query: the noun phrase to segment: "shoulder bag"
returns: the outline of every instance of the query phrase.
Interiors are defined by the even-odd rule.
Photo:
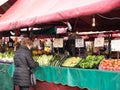
[[[35,75],[32,71],[33,70],[29,70],[31,71],[30,78],[30,81],[32,86],[36,85],[36,79]]]

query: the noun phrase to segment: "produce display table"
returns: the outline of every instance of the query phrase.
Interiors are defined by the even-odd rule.
[[[73,86],[71,87],[76,86],[82,88],[88,88],[90,90],[120,90],[120,72],[105,71],[92,69],[87,69],[75,68],[61,67],[45,66],[40,66],[38,67],[37,68],[33,70],[35,72],[36,76],[39,81],[43,81],[42,83],[46,81],[47,82],[49,82],[50,86],[52,82],[53,83],[60,85],[59,84],[71,86]],[[13,72],[14,69],[13,64],[8,67],[8,74],[12,76]],[[8,82],[8,80],[12,82],[11,78],[7,80],[4,80]],[[11,89],[1,89],[0,88],[0,90],[9,90]],[[0,85],[1,83],[0,87],[1,88],[2,85],[3,87],[3,85],[1,82]],[[5,87],[11,86],[9,85]],[[12,85],[11,82],[10,84]]]
[[[0,90],[13,90],[13,79],[12,79],[10,74],[8,72],[10,65],[8,64],[1,64],[0,62]]]
[[[60,83],[64,85],[75,86],[77,86],[81,88],[87,88],[91,90],[120,90],[120,72],[105,71],[92,69],[86,69],[76,68],[60,67],[43,66],[39,66],[41,67],[36,68],[34,71],[36,75],[38,80],[40,80],[44,81],[58,83],[56,84]]]

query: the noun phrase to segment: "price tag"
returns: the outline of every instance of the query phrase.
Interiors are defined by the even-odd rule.
[[[75,39],[75,47],[84,47],[84,39],[80,38],[81,39]]]
[[[62,48],[63,46],[63,38],[55,38],[53,42],[53,46],[56,48]]]
[[[111,40],[111,51],[120,51],[120,40]]]
[[[12,44],[14,43],[10,42],[8,43],[9,47],[12,47],[14,45]]]
[[[99,38],[95,38],[94,43],[94,47],[104,47],[104,38],[100,37]]]

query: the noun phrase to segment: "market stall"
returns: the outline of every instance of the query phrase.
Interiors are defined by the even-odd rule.
[[[69,90],[82,90],[80,88],[89,88],[87,89],[92,90],[109,90],[119,90],[120,88],[119,84],[120,82],[119,76],[119,72],[107,71],[100,70],[82,69],[75,68],[61,67],[42,66],[39,67],[35,69],[34,70],[34,71],[38,80],[38,84],[35,86],[39,88],[37,89],[44,90],[50,88],[53,90],[56,90],[58,88],[61,90],[61,89],[59,88],[63,88],[62,90],[67,90],[69,88]],[[8,66],[4,65],[4,70],[5,71],[7,76],[4,75],[3,76],[8,78],[7,81],[8,82],[0,82],[5,84],[4,85],[4,86],[0,88],[3,90],[13,90],[12,78],[9,76],[12,76],[14,70],[13,65]],[[0,65],[2,68],[3,66],[3,65]],[[68,86],[72,86],[72,88],[71,88]],[[2,74],[3,73],[0,73],[1,76]],[[47,85],[46,86],[46,87],[43,86]],[[64,85],[66,86],[61,86]],[[4,78],[0,78],[2,79]],[[7,84],[7,88],[6,86]],[[77,87],[75,87],[76,85]],[[30,89],[32,90],[32,88]]]
[[[120,88],[118,84],[119,84],[119,70],[120,72],[119,60],[117,59],[113,59],[111,60],[105,59],[104,55],[99,55],[101,54],[95,55],[88,55],[84,57],[79,56],[79,54],[77,54],[70,56],[66,53],[67,54],[62,54],[62,53],[57,51],[56,53],[50,53],[50,48],[49,48],[51,44],[48,42],[50,39],[45,43],[46,50],[44,47],[43,51],[35,50],[34,48],[33,53],[34,57],[33,55],[34,60],[38,62],[39,63],[39,67],[33,70],[34,71],[37,78],[37,83],[36,87],[39,88],[47,89],[48,88],[52,88],[54,87],[55,90],[59,88],[59,89],[64,88],[64,90],[67,90],[67,88],[72,89],[76,89],[78,90],[82,88],[87,88],[91,90],[97,89],[102,90],[112,89],[113,90],[119,90]],[[0,59],[3,60],[2,68],[0,70],[2,71],[1,75],[3,75],[8,78],[9,82],[12,82],[12,76],[13,74],[14,68],[14,64],[8,64],[10,65],[4,63],[13,63],[13,59],[14,53],[13,51],[8,51],[10,52],[5,52],[0,54]],[[64,39],[58,38],[53,38],[58,40],[54,42],[55,41],[53,41],[56,48],[63,46],[63,40]],[[46,85],[50,85],[47,88],[42,88]],[[3,68],[5,68],[6,75],[4,75],[4,71]],[[60,40],[59,44],[56,44],[56,42]],[[40,83],[42,85],[45,85],[42,87],[42,86],[40,88]],[[78,43],[78,39],[74,41]],[[120,49],[119,48],[115,48],[112,50],[118,49]],[[12,84],[14,83],[11,83],[11,85],[9,85],[13,88],[13,86],[11,86]],[[51,84],[53,87],[49,87]],[[2,87],[0,88],[4,88],[6,87]],[[80,39],[82,42],[81,38]],[[60,41],[61,40],[62,40],[62,42]],[[103,71],[106,70],[108,71]]]
[[[104,49],[105,43],[104,45],[105,39],[104,41],[105,38],[100,36],[100,34],[96,34],[96,37],[94,37],[94,40],[90,40],[90,43],[86,41],[83,34],[83,36],[75,33],[75,32],[69,35],[68,34],[64,35],[68,37],[67,38],[66,40],[62,35],[56,35],[52,36],[45,38],[44,35],[38,36],[41,33],[44,33],[45,30],[42,30],[40,27],[40,30],[33,31],[32,34],[33,34],[37,33],[38,35],[35,35],[35,38],[33,38],[36,44],[34,45],[35,47],[33,51],[33,59],[39,63],[39,67],[33,70],[34,71],[37,78],[37,83],[36,87],[41,90],[48,90],[46,89],[55,90],[65,90],[69,89],[76,90],[81,90],[81,88],[86,88],[90,90],[118,90],[120,89],[119,84],[120,83],[119,76],[119,70],[120,72],[118,61],[115,59],[108,63],[109,59],[105,59],[104,54],[99,53],[99,51]],[[55,21],[66,20],[70,18],[75,18],[82,15],[88,15],[96,13],[103,13],[119,6],[120,1],[118,0],[95,0],[91,2],[88,2],[88,0],[81,1],[77,0],[70,1],[66,0],[60,0],[55,2],[53,1],[42,0],[38,1],[38,0],[31,1],[30,0],[29,5],[27,0],[18,0],[0,19],[1,24],[0,22],[1,28],[0,26],[0,31],[4,31],[16,29],[24,27],[27,27],[27,37],[31,34],[29,28],[30,25],[33,28],[35,24],[40,24]],[[8,86],[7,89],[5,88],[7,87],[0,87],[1,89],[2,90],[7,90],[11,89],[12,90],[13,89],[12,76],[14,71],[14,67],[13,60],[14,52],[7,50],[9,52],[0,53],[0,58],[4,64],[1,65],[0,72],[1,77],[7,77],[9,82],[11,82],[10,84],[6,83],[4,85]],[[5,40],[3,45],[7,45],[11,48],[13,49],[13,43],[10,42],[10,35],[7,39],[6,41],[6,37],[1,39]],[[68,40],[68,49],[64,48],[64,41],[66,44]],[[96,49],[96,52],[94,56],[93,54],[93,48],[98,48],[98,53]],[[13,38],[15,39],[13,40],[19,41],[15,38],[21,38],[19,35]],[[6,68],[5,71],[7,74],[4,75],[4,69],[3,71],[4,66]],[[49,5],[53,6],[50,8],[45,8]],[[86,53],[86,49],[90,52],[91,53]],[[5,63],[10,63],[10,65],[6,65]],[[51,33],[47,30],[47,34]],[[40,45],[40,41],[42,41],[42,45]],[[1,82],[1,86],[3,85],[3,82]],[[53,32],[55,35],[56,33],[57,32]],[[71,14],[74,10],[75,12]],[[19,33],[17,29],[17,34]],[[103,71],[105,70],[110,70],[108,71]],[[39,9],[39,13],[37,9]],[[0,34],[3,35],[4,37],[4,34]],[[69,37],[74,36],[71,38]],[[108,42],[107,45],[105,46],[108,46]],[[62,5],[59,4],[62,3]],[[21,12],[21,14],[18,13]],[[27,7],[22,7],[25,6]],[[108,6],[107,8],[105,7]],[[27,23],[22,23],[25,22]],[[68,51],[71,50],[73,51]],[[84,56],[83,54],[84,51]]]

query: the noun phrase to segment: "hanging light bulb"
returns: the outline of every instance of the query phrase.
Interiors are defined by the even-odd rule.
[[[70,22],[66,21],[68,22],[64,22],[62,23],[66,24],[69,31],[72,31],[72,24],[71,26]]]
[[[72,31],[72,27],[70,23],[71,22],[67,22],[68,30],[71,31]]]
[[[16,34],[12,31],[10,31],[10,34],[14,36]]]
[[[95,27],[95,17],[93,15],[92,22],[92,27]]]

